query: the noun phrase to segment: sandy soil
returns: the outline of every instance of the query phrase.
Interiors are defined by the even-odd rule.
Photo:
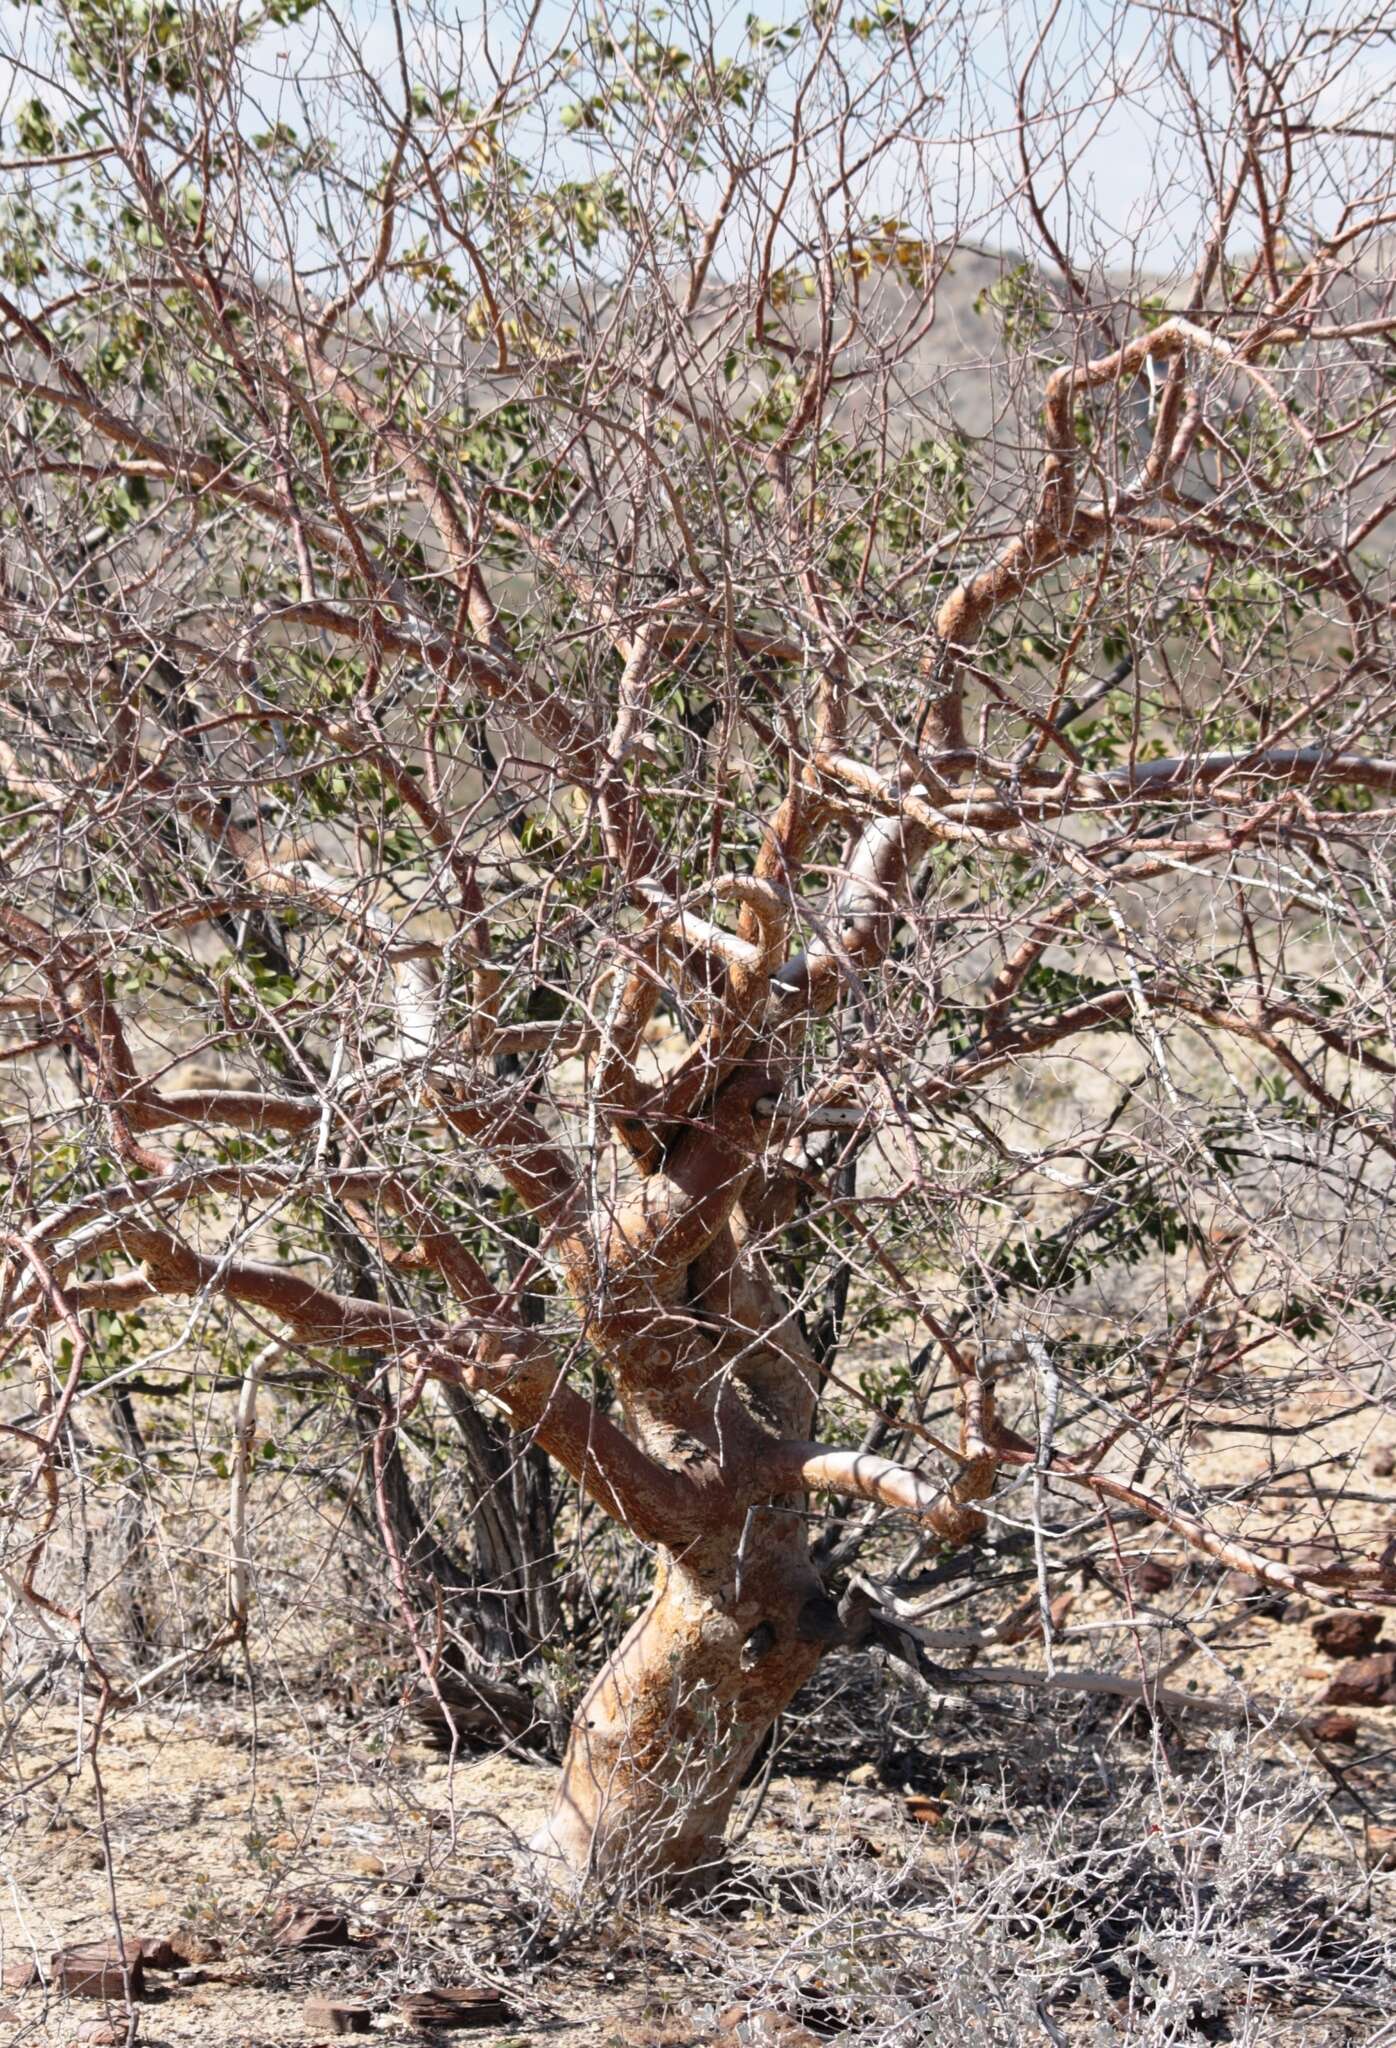
[[[826,1667],[825,1702],[807,1714],[737,1856],[751,1889],[724,1913],[610,1906],[597,1925],[538,1893],[516,1851],[546,1803],[552,1767],[502,1755],[447,1763],[381,1711],[326,1711],[284,1698],[253,1708],[244,1690],[118,1717],[100,1745],[101,1799],[90,1770],[73,1780],[74,1727],[53,1712],[26,1731],[23,1798],[10,1806],[1,1930],[6,1964],[110,1935],[112,1883],[126,1937],[168,1935],[197,1965],[181,1975],[155,1974],[139,2010],[140,2040],[151,2048],[271,2048],[325,2037],[302,2018],[310,1992],[360,1996],[374,2008],[373,2038],[392,2043],[419,2039],[396,2011],[396,1996],[436,1983],[498,1986],[515,2016],[506,2028],[464,2036],[494,2043],[618,2044],[713,2039],[720,2006],[804,1957],[806,1975],[829,1967],[819,1928],[870,1878],[900,1868],[897,1911],[911,1974],[933,1946],[949,1868],[971,1882],[992,1874],[1075,1796],[1080,1747],[1013,1696],[997,1717],[964,1694],[918,1712],[884,1685],[871,1707],[838,1691],[868,1683],[866,1662]],[[1314,1646],[1309,1608],[1291,1604],[1286,1618],[1250,1614],[1170,1682],[1223,1691],[1228,1670],[1303,1709],[1318,1701],[1335,1668]],[[1396,1708],[1357,1711],[1358,1742],[1322,1753],[1334,1777],[1324,1853],[1357,1874],[1372,1821],[1396,1822]],[[348,1916],[354,1945],[318,1955],[279,1955],[269,1938],[270,1915],[288,1897],[333,1903]],[[3,1994],[11,2019],[0,2039],[65,2048],[102,2007],[34,1990]],[[1127,1760],[1139,1734],[1118,1701],[1105,1703],[1113,1754]],[[1199,1717],[1182,1733],[1180,1754],[1203,1767],[1219,1731]],[[1275,1773],[1305,1769],[1305,1746],[1283,1738],[1267,1752]],[[1277,2032],[1276,2041],[1376,2040],[1359,2032]],[[1396,1909],[1396,1872],[1371,1881],[1381,1911]]]

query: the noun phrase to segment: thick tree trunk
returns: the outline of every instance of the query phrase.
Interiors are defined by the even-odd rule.
[[[560,1862],[571,1877],[697,1878],[721,1868],[723,1835],[736,1793],[760,1743],[814,1669],[833,1635],[834,1611],[808,1561],[802,1517],[771,1508],[754,1510],[742,1529],[731,1530],[724,1549],[704,1543],[704,1559],[665,1560],[654,1599],[588,1692],[575,1721],[553,1810],[532,1847]]]
[[[719,1087],[704,1123],[695,1121],[612,1220],[600,1250],[581,1235],[573,1241],[572,1288],[617,1385],[627,1432],[649,1457],[703,1497],[693,1536],[666,1549],[654,1599],[587,1694],[573,1726],[555,1805],[533,1844],[574,1877],[692,1878],[721,1867],[723,1835],[735,1795],[764,1737],[839,1635],[838,1615],[809,1559],[804,1506],[805,1465],[821,1374],[798,1320],[760,1255],[793,1215],[797,1183],[762,1154],[754,1105],[783,1085],[782,1049],[771,1039]],[[894,922],[884,904],[905,872],[905,834],[896,824],[877,831],[852,867],[852,944],[884,951]],[[832,1002],[838,982],[815,951],[787,971],[798,1014]],[[798,1468],[801,1492],[789,1492],[791,1466]]]

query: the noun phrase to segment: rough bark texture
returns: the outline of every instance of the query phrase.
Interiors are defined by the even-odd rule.
[[[656,1596],[591,1687],[577,1715],[553,1808],[534,1845],[579,1876],[666,1874],[693,1875],[719,1866],[724,1832],[738,1787],[763,1738],[816,1666],[827,1642],[802,1635],[802,1617],[823,1602],[822,1586],[803,1558],[803,1534],[790,1535],[769,1515],[742,1560],[741,1583],[671,1563],[662,1567]]]

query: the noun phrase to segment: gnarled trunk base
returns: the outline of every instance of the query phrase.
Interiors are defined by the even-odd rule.
[[[575,1720],[555,1804],[532,1844],[536,1852],[558,1859],[570,1877],[690,1877],[720,1865],[723,1835],[735,1796],[761,1741],[815,1668],[830,1639],[829,1604],[809,1563],[800,1522],[768,1511],[758,1525],[758,1540],[724,1580],[675,1561],[663,1568],[656,1596],[590,1689]]]

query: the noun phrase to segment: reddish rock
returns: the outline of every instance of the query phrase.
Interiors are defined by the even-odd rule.
[[[0,1974],[0,1982],[5,1990],[25,1990],[41,1981],[41,1974],[38,1966],[30,1957],[16,1956],[7,1959]]]
[[[68,1997],[88,1997],[121,2002],[126,1998],[128,1982],[130,1998],[139,1999],[143,1989],[143,1966],[139,1945],[128,1945],[124,1967],[116,1944],[92,1944],[54,1952],[51,1963],[52,1981],[57,1990]]]
[[[1132,1590],[1138,1597],[1153,1598],[1171,1589],[1175,1579],[1175,1568],[1159,1559],[1151,1558],[1142,1558],[1130,1562],[1127,1568],[1127,1577]]]
[[[1312,1634],[1316,1644],[1325,1655],[1337,1659],[1367,1657],[1381,1633],[1383,1617],[1376,1612],[1340,1611],[1326,1613],[1313,1623]]]
[[[942,1824],[945,1818],[945,1809],[942,1803],[925,1795],[914,1794],[906,1796],[905,1811],[908,1818],[919,1825],[930,1827],[936,1827]]]
[[[331,1907],[288,1903],[279,1908],[271,1923],[270,1938],[273,1946],[282,1950],[321,1950],[349,1945],[349,1933],[346,1915]]]
[[[368,2033],[371,2022],[371,2010],[368,2005],[355,2001],[343,2001],[320,1997],[314,1997],[308,2000],[303,2010],[303,2019],[307,2031],[313,2035],[342,2035]]]
[[[496,1991],[488,1987],[448,1987],[406,1996],[399,2000],[399,2009],[410,2023],[421,2029],[493,2027],[508,2024],[513,2018],[512,2011]]]
[[[127,1944],[129,1950],[138,1949],[145,1969],[158,1972],[176,1970],[186,1959],[182,1947],[178,1947],[168,1936],[142,1937]]]
[[[1373,1707],[1396,1702],[1396,1652],[1387,1650],[1364,1658],[1351,1660],[1339,1666],[1324,1695],[1325,1704]]]
[[[127,2039],[127,2026],[124,2018],[120,2020],[94,2019],[81,2023],[76,2031],[75,2040],[83,2048],[122,2048]]]
[[[1335,1710],[1318,1716],[1308,1723],[1308,1731],[1312,1738],[1324,1744],[1351,1746],[1357,1743],[1359,1735],[1359,1724],[1355,1716],[1350,1713]]]

